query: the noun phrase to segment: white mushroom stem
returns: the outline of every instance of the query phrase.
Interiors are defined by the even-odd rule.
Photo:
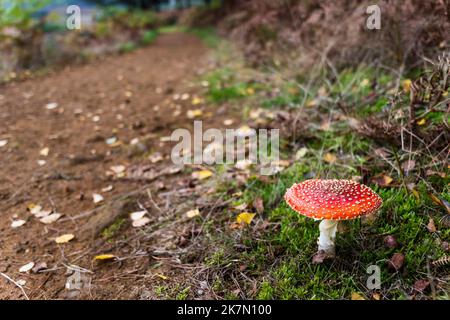
[[[318,239],[318,251],[324,251],[327,256],[331,257],[335,257],[335,240],[338,223],[338,220],[322,220],[319,225],[320,235]]]

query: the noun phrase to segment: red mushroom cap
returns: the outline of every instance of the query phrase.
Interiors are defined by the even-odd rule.
[[[373,191],[368,187],[351,180],[343,180],[333,179],[327,180],[315,179],[311,179],[295,185],[288,189],[284,197],[289,206],[298,213],[315,219],[340,220],[353,219],[363,215],[371,214],[378,210],[382,203],[382,199]]]

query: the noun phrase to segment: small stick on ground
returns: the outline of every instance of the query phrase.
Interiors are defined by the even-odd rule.
[[[17,287],[21,290],[26,299],[26,300],[30,300],[23,287],[18,283],[7,275],[1,272],[0,271],[0,275],[3,276],[3,277],[11,282]]]

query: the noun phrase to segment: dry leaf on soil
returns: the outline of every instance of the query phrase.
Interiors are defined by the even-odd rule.
[[[20,273],[24,273],[28,272],[34,267],[35,263],[33,262],[29,262],[29,263],[24,265],[21,267],[20,267],[19,271]]]
[[[67,243],[75,238],[76,237],[72,234],[65,234],[60,236],[54,239],[57,244],[62,244]]]

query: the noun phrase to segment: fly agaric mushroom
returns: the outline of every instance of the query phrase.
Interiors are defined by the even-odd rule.
[[[368,187],[351,180],[345,180],[331,179],[327,180],[317,179],[311,179],[295,185],[288,189],[284,197],[286,202],[292,209],[298,213],[317,220],[322,220],[319,225],[320,235],[318,239],[318,251],[323,253],[328,257],[334,257],[335,253],[335,237],[339,220],[344,220],[353,219],[376,212],[382,204],[382,199],[373,191]]]

